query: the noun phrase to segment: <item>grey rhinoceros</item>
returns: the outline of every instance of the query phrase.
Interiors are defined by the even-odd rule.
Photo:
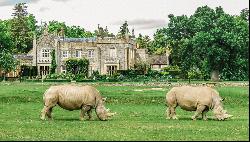
[[[61,108],[72,111],[73,110],[81,110],[80,113],[80,120],[84,120],[83,119],[86,112],[88,115],[88,119],[92,119],[91,112],[92,114],[92,109],[95,109],[97,117],[101,120],[107,120],[116,113],[112,113],[108,111],[110,110],[105,108],[104,103],[106,99],[102,97],[97,89],[91,86],[87,86],[65,85],[59,85],[57,86],[52,86],[43,94],[44,107],[41,112],[41,119],[44,120],[47,115],[50,120],[52,118],[51,114],[52,112],[52,108],[58,104]]]
[[[226,110],[223,109],[222,103],[223,99],[219,96],[219,94],[215,89],[205,86],[199,86],[195,87],[191,86],[182,86],[178,87],[173,87],[166,95],[166,105],[168,106],[166,112],[167,119],[177,119],[175,110],[177,106],[180,106],[183,110],[192,111],[196,111],[192,118],[194,121],[201,113],[202,115],[203,120],[207,120],[206,113],[211,109],[218,120],[224,120],[228,118],[232,117],[232,115],[229,115]]]

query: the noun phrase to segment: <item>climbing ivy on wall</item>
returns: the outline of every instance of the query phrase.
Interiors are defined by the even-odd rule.
[[[56,73],[55,72],[57,66],[55,56],[55,50],[53,49],[51,53],[51,59],[52,57],[51,65],[50,74]]]

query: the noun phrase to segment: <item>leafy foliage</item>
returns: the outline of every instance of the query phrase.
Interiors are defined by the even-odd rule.
[[[5,49],[3,49],[0,53],[0,69],[3,71],[4,75],[5,78],[6,74],[12,70],[14,70],[17,64],[17,62],[13,56],[13,54],[11,54],[11,52]]]
[[[135,70],[137,70],[142,71],[144,75],[145,75],[150,68],[150,65],[146,62],[141,61],[141,62],[136,63],[135,66]]]
[[[126,20],[123,25],[122,23],[122,26],[121,26],[119,31],[117,35],[117,36],[121,38],[125,38],[127,34],[129,34],[130,33],[128,28],[128,24]]]
[[[94,31],[94,34],[98,37],[104,38],[105,37],[113,37],[116,36],[112,33],[109,33],[107,26],[106,25],[105,29],[98,24],[98,29]]]
[[[14,41],[15,49],[14,47],[14,52],[17,53],[25,53],[29,52],[32,48],[32,42],[34,34],[34,32],[36,28],[36,21],[34,16],[29,14],[28,15],[26,3],[19,3],[15,5],[13,15],[12,13],[13,18],[10,23],[11,27],[11,35]]]
[[[214,10],[207,6],[198,7],[194,14],[189,17],[185,15],[179,16],[169,15],[170,21],[166,29],[166,33],[167,39],[171,49],[171,57],[173,65],[179,65],[183,73],[187,75],[188,72],[193,68],[197,68],[201,71],[207,75],[216,70],[222,73],[219,73],[223,79],[235,80],[247,79],[248,77],[249,68],[248,63],[249,33],[248,29],[249,25],[242,17],[246,16],[232,16],[227,14],[223,11],[222,7],[218,7]]]
[[[2,70],[4,74],[4,78],[6,74],[12,70],[15,69],[17,63],[18,62],[14,59],[12,50],[13,48],[13,43],[11,38],[11,34],[9,30],[8,23],[10,21],[1,21],[0,19],[0,70]]]
[[[81,74],[83,76],[81,77],[86,77],[88,76],[88,72],[89,60],[85,58],[78,59],[72,58],[71,58],[67,60],[66,61],[65,63],[67,72],[71,73],[75,75],[77,75]]]
[[[50,73],[53,74],[54,74],[57,66],[56,61],[55,54],[55,50],[54,48],[51,52],[51,59],[52,57],[51,64]]]
[[[63,36],[73,38],[80,38],[93,37],[94,35],[94,34],[88,31],[85,31],[85,29],[79,26],[74,26],[76,25],[70,26],[68,26],[64,23],[66,22],[61,22],[53,20],[51,21],[49,21],[48,25],[48,29],[49,33],[58,34],[56,35]]]

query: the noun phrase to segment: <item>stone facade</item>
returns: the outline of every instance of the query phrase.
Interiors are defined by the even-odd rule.
[[[136,61],[136,46],[134,38],[119,39],[114,37],[108,37],[100,38],[96,37],[88,38],[66,38],[62,36],[56,36],[50,34],[45,30],[42,36],[38,39],[34,38],[32,51],[29,52],[33,57],[33,66],[38,66],[38,75],[44,75],[49,74],[49,71],[51,63],[51,58],[50,53],[54,48],[56,55],[56,59],[57,67],[56,72],[59,73],[66,72],[65,61],[69,58],[80,58],[84,57],[88,59],[90,63],[89,68],[89,73],[90,75],[93,71],[97,71],[101,74],[107,74],[111,75],[117,70],[125,70],[133,68]]]

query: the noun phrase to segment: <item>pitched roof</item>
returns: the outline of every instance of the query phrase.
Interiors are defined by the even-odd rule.
[[[18,59],[22,59],[31,60],[33,59],[33,56],[32,55],[22,54],[18,54],[14,55],[14,58]]]
[[[67,42],[92,42],[96,41],[96,37],[92,37],[88,38],[63,38],[59,40],[61,40]]]
[[[164,55],[151,55],[149,58],[149,64],[150,64],[163,65],[161,64],[167,65],[168,63],[168,57]]]

